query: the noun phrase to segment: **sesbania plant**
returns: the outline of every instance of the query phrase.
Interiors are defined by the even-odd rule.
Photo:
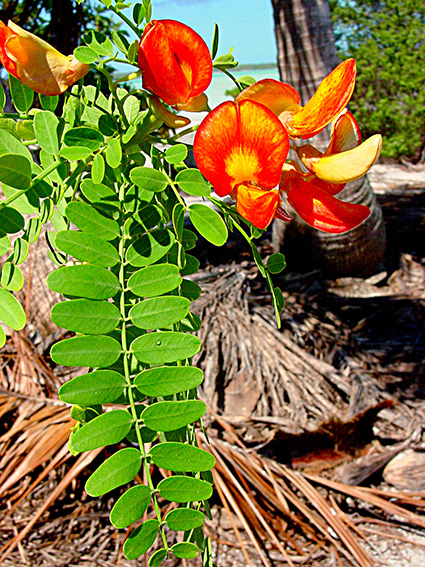
[[[26,315],[13,293],[21,289],[24,281],[19,266],[49,220],[56,231],[45,231],[51,258],[59,267],[47,277],[47,287],[65,298],[51,309],[52,322],[76,334],[53,345],[50,358],[59,365],[90,368],[60,387],[59,398],[72,405],[71,413],[77,422],[68,442],[72,454],[110,446],[110,455],[87,480],[86,492],[95,497],[126,486],[110,512],[111,523],[120,530],[132,526],[123,549],[128,560],[142,556],[159,539],[148,566],[158,566],[170,555],[189,559],[201,553],[204,566],[212,565],[210,542],[202,530],[212,490],[213,455],[198,446],[196,424],[201,425],[207,407],[196,395],[204,373],[190,362],[202,347],[196,333],[202,323],[190,308],[202,291],[189,277],[197,271],[200,263],[189,251],[195,247],[197,235],[184,225],[187,212],[194,229],[216,246],[225,244],[229,231],[238,230],[252,249],[258,268],[269,284],[277,317],[283,305],[281,291],[272,285],[271,275],[284,269],[284,256],[275,253],[264,264],[253,242],[275,217],[289,222],[291,206],[309,225],[333,233],[348,231],[363,222],[370,212],[363,205],[344,203],[334,197],[347,182],[362,176],[378,157],[382,139],[377,135],[360,145],[359,127],[346,106],[355,86],[355,61],[343,61],[325,80],[303,108],[295,88],[275,80],[235,79],[229,70],[237,65],[231,53],[217,57],[218,31],[216,27],[211,53],[197,33],[182,23],[173,20],[151,21],[151,1],[135,4],[131,11],[126,3],[101,1],[128,25],[135,38],[131,44],[123,33],[113,32],[111,38],[92,30],[84,36],[84,44],[68,57],[11,22],[0,25],[0,59],[10,76],[10,91],[17,114],[4,114],[5,95],[0,89],[0,179],[4,198],[0,204],[0,254],[9,253],[13,234],[13,250],[1,269],[0,320],[14,331],[24,328]],[[229,76],[241,91],[235,101],[227,101],[210,111],[205,91],[211,82],[213,67]],[[290,140],[312,138],[332,122],[330,145],[323,154],[309,144],[290,146]],[[137,68],[124,79],[127,86],[141,74],[142,86],[124,87],[107,71],[115,61]],[[108,91],[83,83],[90,66],[107,79]],[[186,112],[208,112],[198,128],[191,125]],[[169,472],[155,486],[155,466]],[[198,169],[187,167],[185,160],[192,149]],[[182,534],[170,548],[168,533],[174,529]],[[180,141],[183,135],[197,131],[192,145]],[[184,194],[198,197],[198,202],[186,205]],[[161,502],[176,503],[166,515]],[[286,161],[291,147],[298,159]],[[6,334],[0,326],[0,341],[3,346]],[[152,511],[150,519],[142,521],[149,506]]]

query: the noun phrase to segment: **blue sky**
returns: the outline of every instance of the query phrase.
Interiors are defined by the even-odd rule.
[[[171,19],[178,20],[188,25],[200,34],[210,48],[215,23],[219,24],[220,34],[220,39],[218,55],[228,52],[231,47],[235,47],[233,54],[240,63],[263,63],[276,62],[276,47],[273,26],[273,21],[271,0],[152,0],[152,19]]]

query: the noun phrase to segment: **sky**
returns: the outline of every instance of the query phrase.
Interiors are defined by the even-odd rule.
[[[194,29],[206,42],[210,48],[214,29],[214,23],[218,24],[220,32],[220,38],[218,55],[226,54],[233,45],[234,47],[233,54],[236,60],[243,64],[252,63],[265,63],[276,62],[277,54],[273,26],[273,21],[271,0],[152,0],[152,19],[172,19],[181,21]]]

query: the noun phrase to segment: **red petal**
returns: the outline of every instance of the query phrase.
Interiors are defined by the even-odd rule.
[[[361,144],[361,134],[359,126],[353,115],[347,110],[337,118],[333,124],[330,143],[324,154],[325,156],[347,151],[356,147]]]
[[[236,97],[236,103],[246,99],[253,100],[262,104],[271,110],[277,117],[283,112],[299,112],[300,97],[298,93],[292,86],[273,79],[263,79],[246,88]]]
[[[253,182],[268,190],[274,187],[279,183],[281,171],[289,150],[289,142],[287,132],[277,117],[263,105],[245,99],[238,104],[229,101],[218,106],[205,118],[199,127],[194,140],[194,157],[200,172],[211,182],[218,196],[228,195],[237,184]]]
[[[280,203],[280,199],[278,191],[265,191],[261,188],[253,185],[241,184],[236,188],[236,207],[239,214],[259,229],[265,229],[273,219],[277,208]]]
[[[4,23],[0,21],[0,60],[5,69],[17,79],[17,74],[16,63],[7,55],[5,45],[8,38],[15,35]]]
[[[210,84],[212,76],[212,62],[208,47],[199,35],[189,27],[179,22],[171,20],[153,21],[146,28],[139,44],[138,62],[143,74],[143,87],[160,97],[165,102],[170,105],[187,103],[190,99],[204,92]]]
[[[289,131],[291,136],[305,138],[309,138],[317,134],[327,126],[345,107],[350,99],[354,89],[356,74],[355,59],[348,59],[336,67],[320,84],[314,95],[302,110],[298,113],[294,115],[292,120],[289,124]]]
[[[337,199],[313,184],[305,181],[298,177],[297,179],[290,182],[286,190],[289,202],[293,207],[299,216],[309,225],[319,230],[330,233],[341,233],[346,232],[354,228],[363,222],[370,215],[370,211],[367,206],[343,202]]]

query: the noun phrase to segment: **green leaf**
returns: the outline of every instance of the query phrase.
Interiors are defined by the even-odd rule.
[[[170,231],[166,229],[162,229],[158,230],[153,230],[153,231],[143,235],[138,239],[127,249],[126,258],[127,262],[136,267],[148,266],[155,263],[165,255],[170,249],[174,243],[175,239],[174,234]]]
[[[40,234],[42,226],[40,219],[36,217],[33,217],[29,219],[25,232],[25,237],[28,243],[34,243],[38,238]],[[0,253],[1,256],[1,250]]]
[[[128,50],[129,46],[129,43],[126,37],[122,32],[112,31],[111,35],[112,39],[112,40],[118,48],[123,54],[127,55]]]
[[[120,289],[120,284],[116,275],[106,269],[88,265],[75,265],[71,266],[62,267],[49,274],[47,278],[47,286],[52,290],[67,296],[73,296],[99,300],[113,298]]]
[[[25,157],[19,154],[5,154],[0,156],[0,182],[17,189],[25,190],[30,188],[31,184],[31,175],[32,165]]]
[[[119,167],[121,163],[122,157],[122,150],[120,142],[118,138],[112,138],[108,143],[105,154],[106,161],[110,167],[114,169]]]
[[[175,231],[176,236],[179,241],[182,240],[184,227],[184,222],[185,212],[186,208],[180,203],[177,203],[174,207],[172,215],[173,226]]]
[[[74,433],[72,443],[74,450],[79,452],[83,452],[118,443],[128,434],[132,426],[133,420],[132,416],[128,411],[121,409],[117,409],[102,414],[88,422],[87,424],[80,428]]]
[[[170,511],[165,518],[165,522],[170,529],[176,531],[187,531],[201,527],[205,521],[205,517],[203,513],[197,510],[190,508],[179,508]]]
[[[168,148],[165,153],[165,159],[168,163],[173,164],[177,164],[183,162],[187,158],[188,152],[186,145],[182,144],[178,144]]]
[[[194,301],[199,298],[202,292],[201,287],[197,283],[192,281],[188,279],[183,279],[180,290],[182,296],[187,298],[191,301]]]
[[[81,189],[83,194],[91,203],[98,204],[103,204],[109,207],[111,206],[113,207],[118,206],[118,198],[116,194],[112,189],[105,185],[101,183],[99,184],[95,184],[92,179],[85,179],[81,185]]]
[[[66,131],[64,137],[64,141],[65,145],[73,147],[76,146],[80,146],[88,148],[93,151],[97,151],[105,141],[101,132],[93,128],[85,127],[77,127]]]
[[[273,289],[273,293],[275,300],[276,305],[275,306],[278,313],[280,313],[284,307],[285,303],[282,291],[278,286]]]
[[[52,217],[54,210],[54,204],[52,200],[53,199],[46,199],[41,203],[40,210],[40,220],[42,224],[45,224]]]
[[[144,485],[136,485],[127,490],[116,502],[110,514],[110,520],[113,526],[118,529],[122,529],[127,527],[141,518],[145,512],[150,502],[152,494],[150,489]]]
[[[59,303],[52,307],[51,318],[54,323],[59,326],[73,331],[91,335],[107,334],[117,328],[118,324],[121,319],[121,315],[119,309],[113,304],[106,301],[96,301],[84,299],[78,299]]]
[[[56,247],[77,259],[83,261],[102,267],[111,267],[116,265],[119,260],[119,256],[118,252],[114,246],[108,242],[91,234],[80,231],[65,230],[60,232],[56,235],[55,243]]]
[[[164,401],[155,403],[147,407],[141,415],[141,418],[149,429],[156,431],[173,431],[184,427],[197,420],[205,414],[206,410],[206,405],[201,400],[188,400],[186,401]]]
[[[181,275],[183,276],[187,276],[192,275],[198,272],[200,265],[200,263],[198,259],[192,255],[186,254],[185,259],[186,257],[186,264],[183,270],[181,270]]]
[[[285,258],[283,254],[279,253],[274,253],[276,254],[273,254],[268,258],[266,266],[268,271],[273,274],[277,274],[281,272],[286,266]]]
[[[178,173],[176,177],[176,182],[183,191],[188,194],[195,196],[209,196],[211,192],[211,187],[207,181],[206,181],[198,169],[186,169]]]
[[[175,472],[197,472],[211,470],[215,464],[215,459],[212,454],[197,447],[185,443],[171,442],[163,442],[152,447],[149,453],[150,458],[158,467]]]
[[[17,265],[22,264],[26,259],[28,255],[29,249],[29,245],[26,239],[21,238],[17,238],[14,243],[14,247],[13,260],[14,264]]]
[[[69,161],[75,161],[84,160],[93,154],[93,150],[89,148],[81,146],[67,147],[63,146],[59,152],[59,156],[64,158]]]
[[[142,23],[145,16],[145,10],[142,4],[140,3],[136,3],[133,8],[133,20],[136,25],[140,25]]]
[[[191,477],[176,475],[175,476],[169,477],[163,480],[158,484],[157,489],[159,493],[164,499],[180,503],[193,502],[207,500],[211,497],[213,490],[211,484],[205,481]]]
[[[176,557],[189,559],[190,558],[196,558],[199,552],[199,548],[195,543],[187,542],[180,542],[175,544],[171,547],[171,551]]]
[[[128,280],[128,288],[136,295],[143,297],[154,297],[162,295],[171,291],[178,287],[181,283],[182,279],[180,275],[178,266],[170,264],[158,264],[160,265],[149,266],[135,272]]]
[[[112,115],[101,114],[98,119],[98,127],[102,134],[108,137],[112,136],[116,133],[118,129],[118,125],[116,119]]]
[[[0,256],[4,255],[5,254],[9,251],[11,245],[10,238],[6,235],[4,236],[0,236]]]
[[[38,111],[34,117],[34,129],[38,143],[42,149],[50,154],[57,155],[59,150],[59,147],[57,130],[59,123],[58,119],[52,111]]]
[[[164,296],[147,299],[133,306],[129,312],[129,316],[135,326],[144,329],[157,329],[164,328],[177,322],[186,317],[190,309],[190,301],[184,297],[172,296]]]
[[[74,51],[74,55],[76,59],[82,63],[90,65],[96,62],[98,58],[96,51],[86,46],[79,46]]]
[[[21,155],[27,159],[32,164],[32,157],[30,151],[18,140],[11,134],[8,131],[0,129],[0,155],[9,154],[17,154]],[[1,119],[0,122],[1,123],[6,119]]]
[[[26,325],[26,316],[24,311],[17,299],[7,290],[0,288],[0,320],[9,327],[14,330],[20,330]]]
[[[9,75],[9,79],[10,91],[13,103],[18,112],[25,113],[31,108],[34,98],[34,91],[28,87],[24,85],[17,79],[11,75]]]
[[[125,99],[124,106],[124,112],[130,124],[134,123],[140,114],[140,102],[137,97],[132,95]]]
[[[65,213],[68,219],[78,228],[82,231],[97,237],[103,240],[110,241],[119,236],[120,230],[118,223],[114,220],[103,215],[91,206],[85,203],[76,201],[70,202],[65,209]]]
[[[31,141],[35,139],[34,124],[32,120],[19,120],[16,124],[16,132],[18,137],[24,140]]]
[[[112,490],[133,480],[139,471],[142,463],[142,456],[139,450],[132,448],[124,448],[115,453],[99,466],[97,470],[90,476],[85,485],[85,489],[88,494],[93,497],[101,496]]]
[[[85,407],[95,404],[102,404],[111,403],[118,399],[122,394],[127,384],[125,378],[117,372],[110,370],[97,370],[97,371],[78,376],[61,386],[59,390],[59,398],[63,401],[70,404],[76,404]]]
[[[190,218],[194,226],[203,237],[216,246],[221,246],[226,242],[228,235],[228,230],[222,218],[216,211],[204,204],[194,204],[189,207],[189,212]]]
[[[198,337],[184,333],[172,332],[157,332],[144,335],[135,339],[131,345],[131,350],[139,361],[149,364],[160,364],[169,363],[190,358],[200,351],[202,344]]]
[[[15,265],[10,262],[6,262],[3,266],[1,273],[1,286],[6,289],[10,291],[18,291],[22,288],[24,281],[23,276],[19,268]]]
[[[59,100],[59,96],[50,96],[48,95],[38,94],[41,107],[45,110],[48,110],[53,112],[56,110]]]
[[[130,175],[130,179],[138,188],[153,192],[161,192],[166,188],[168,184],[168,180],[165,174],[158,170],[152,168],[146,167],[136,167],[131,170]]]
[[[0,86],[0,113],[4,113],[3,112],[6,102],[6,96],[3,88],[1,84]]]
[[[136,559],[145,553],[154,543],[159,531],[159,522],[155,519],[151,519],[146,521],[132,532],[123,545],[123,550],[125,557],[129,560]]]
[[[112,42],[102,33],[97,31],[91,30],[84,34],[83,38],[87,45],[96,53],[101,56],[113,55],[114,50]]]
[[[105,173],[105,163],[102,154],[98,154],[93,158],[92,169],[92,179],[95,184],[99,184],[103,181]]]
[[[214,68],[223,69],[228,69],[236,67],[238,64],[238,62],[234,60],[233,54],[229,53],[220,56],[216,58],[213,62],[213,66]]]
[[[201,384],[203,380],[203,374],[202,370],[196,367],[188,366],[164,366],[146,370],[136,376],[134,380],[134,384],[141,393],[147,396],[156,397],[168,396],[194,388]]]
[[[167,555],[167,550],[163,548],[160,548],[151,555],[148,562],[148,567],[159,567]]]
[[[194,248],[195,248],[198,236],[193,232],[187,229],[183,229],[183,246],[185,250],[186,251],[190,250]]]
[[[1,325],[0,326],[0,348],[1,348],[5,345],[6,341],[6,335]]]
[[[121,346],[119,342],[113,338],[108,336],[83,336],[63,340],[53,345],[51,349],[51,358],[55,363],[66,366],[97,367],[106,367],[110,366],[116,362],[120,356],[121,352]]]

